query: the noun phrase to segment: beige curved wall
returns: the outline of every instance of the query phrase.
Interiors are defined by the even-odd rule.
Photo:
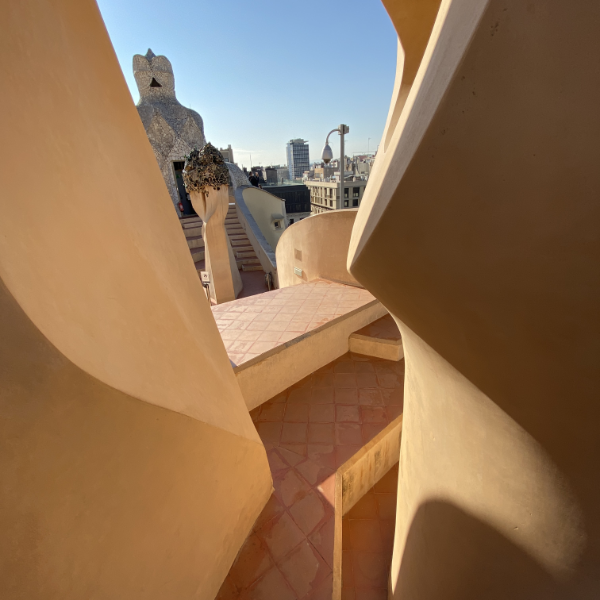
[[[346,209],[317,214],[289,226],[280,240],[276,253],[279,284],[282,288],[309,282],[316,279],[322,278],[358,286],[357,280],[348,272],[346,263],[351,234],[358,209]],[[295,274],[294,268],[302,269],[302,275]]]
[[[597,570],[600,559],[599,472],[600,398],[599,238],[600,206],[596,198],[599,187],[600,81],[597,76],[598,37],[594,29],[600,14],[597,2],[466,0],[460,2],[443,0],[433,30],[427,17],[419,21],[423,34],[431,30],[431,37],[397,122],[388,119],[389,146],[379,153],[354,229],[348,260],[352,274],[390,310],[401,328],[407,368],[397,524],[391,582],[393,599],[534,598],[586,599],[600,595]],[[409,15],[412,2],[385,2],[404,45],[402,19]]]
[[[24,3],[10,0],[4,13],[0,46],[6,64],[4,78],[11,91],[5,94],[0,119],[3,142],[0,148],[0,273],[2,298],[0,467],[3,484],[0,494],[0,516],[5,534],[0,550],[0,595],[4,598],[135,598],[194,597],[212,599],[272,486],[264,449],[250,419],[189,254],[163,180],[117,62],[97,6],[91,0]]]
[[[281,236],[285,230],[286,225],[285,220],[285,202],[279,198],[259,188],[251,186],[244,188],[242,192],[245,203],[255,220],[261,232],[273,250],[275,251]],[[283,218],[277,219],[280,223],[280,229],[275,229],[273,225],[273,215],[282,215]]]

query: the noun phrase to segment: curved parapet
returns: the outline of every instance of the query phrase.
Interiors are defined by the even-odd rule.
[[[401,329],[406,361],[405,407],[400,462],[399,499],[390,595],[395,599],[532,598],[581,600],[599,595],[600,526],[598,477],[600,422],[600,361],[599,190],[600,84],[597,67],[600,43],[596,30],[600,15],[598,2],[476,0],[416,2],[385,2],[398,33],[401,47],[395,93],[383,139],[354,228],[348,263],[351,273],[389,309]],[[403,66],[413,64],[406,79]]]
[[[346,265],[351,234],[358,208],[332,211],[311,216],[288,227],[279,241],[276,253],[280,288],[287,287],[320,279],[326,279],[352,285],[360,285],[349,271]]]
[[[213,598],[272,488],[266,453],[249,416],[147,138],[127,88],[95,2],[10,2],[0,43],[11,88],[0,115],[3,140],[0,165],[0,332],[0,521],[4,538],[0,548],[0,597],[8,599],[73,600],[94,596],[108,598]],[[35,184],[29,182],[34,164]]]
[[[235,201],[237,208],[237,216],[265,273],[272,275],[274,286],[278,287],[276,255],[275,250],[281,236],[286,228],[286,219],[285,202],[279,198],[259,188],[251,186],[238,186],[235,192]]]

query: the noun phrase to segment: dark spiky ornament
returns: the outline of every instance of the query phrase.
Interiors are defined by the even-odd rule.
[[[221,186],[227,186],[229,182],[229,172],[221,153],[212,144],[208,143],[200,150],[194,149],[189,155],[185,156],[185,163],[183,171],[183,180],[187,192],[195,192],[208,194],[210,188],[219,190]]]

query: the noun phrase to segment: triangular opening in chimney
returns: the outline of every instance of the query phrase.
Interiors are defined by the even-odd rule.
[[[159,88],[163,86],[161,84],[157,82],[155,78],[152,78],[152,80],[150,84],[150,87],[157,87]]]

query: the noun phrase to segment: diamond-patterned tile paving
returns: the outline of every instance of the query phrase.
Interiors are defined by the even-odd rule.
[[[332,320],[350,312],[375,300],[373,296],[366,290],[325,280],[318,280],[309,283],[275,290],[211,307],[230,359],[236,366],[323,325]]]
[[[334,523],[334,471],[403,411],[403,394],[404,361],[395,362],[348,353],[296,384],[250,413],[266,448],[274,482],[274,492],[238,556],[217,598],[221,600],[331,600]]]

